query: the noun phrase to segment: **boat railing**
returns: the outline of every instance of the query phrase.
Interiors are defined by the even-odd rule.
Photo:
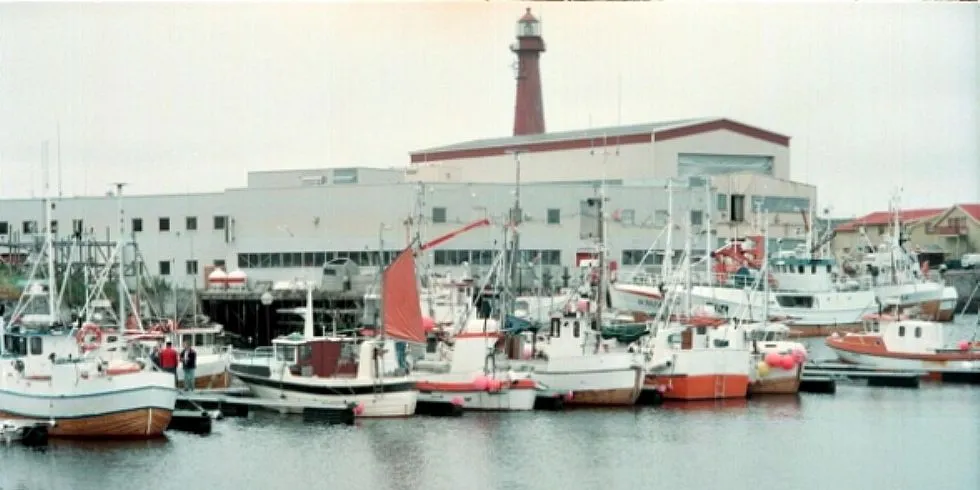
[[[233,349],[231,352],[232,359],[240,361],[246,361],[254,359],[266,359],[274,357],[274,349],[270,346],[266,346],[264,347],[259,347],[255,349]]]

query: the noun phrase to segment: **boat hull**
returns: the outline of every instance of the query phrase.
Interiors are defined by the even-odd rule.
[[[578,369],[574,370],[544,369],[535,371],[535,378],[552,391],[572,394],[565,402],[565,406],[626,406],[635,404],[641,392],[643,380],[642,368],[637,367]]]
[[[236,371],[233,365],[232,373],[244,383],[255,396],[265,399],[293,401],[297,403],[297,407],[284,411],[294,413],[302,413],[302,404],[315,404],[319,403],[342,404],[355,403],[363,406],[363,411],[356,415],[360,417],[402,417],[414,415],[418,397],[415,382],[407,379],[362,380],[356,379],[304,378],[286,377],[282,381],[250,375]]]
[[[19,378],[9,374],[0,385],[0,414],[7,418],[54,421],[56,425],[48,433],[53,437],[104,438],[150,438],[160,436],[168,425],[176,402],[177,393],[174,388],[172,377],[164,373],[144,372],[114,376],[87,374],[82,376],[60,369],[53,376],[40,379]],[[74,368],[74,366],[56,366],[60,368]]]
[[[698,375],[676,374],[656,374],[646,376],[645,385],[646,389],[662,391],[664,400],[697,400],[745,398],[748,392],[749,378],[748,374],[702,374]]]
[[[101,439],[140,439],[160,437],[169,425],[172,417],[172,410],[149,408],[143,408],[108,414],[103,414],[73,418],[55,418],[55,426],[48,429],[49,437]],[[0,418],[32,420],[37,418],[0,410]]]
[[[537,394],[537,389],[506,389],[494,392],[472,390],[468,391],[438,390],[429,391],[421,390],[418,396],[419,402],[444,404],[453,402],[457,397],[461,399],[463,408],[467,410],[482,411],[528,411],[533,410]]]
[[[195,384],[194,388],[199,390],[228,388],[230,386],[232,377],[226,369],[221,371],[215,371],[208,374],[195,373]],[[178,388],[185,389],[185,385],[182,371],[178,371]]]
[[[748,393],[751,395],[776,394],[794,394],[799,393],[800,379],[802,368],[799,364],[793,371],[780,370],[774,370],[767,375],[751,382],[748,387]]]
[[[829,337],[826,341],[826,345],[833,350],[842,362],[870,366],[880,369],[924,372],[931,375],[941,375],[947,373],[980,374],[980,348],[964,351],[945,351],[940,353],[930,354],[891,352],[886,349],[882,342],[875,340],[874,336],[847,336]]]

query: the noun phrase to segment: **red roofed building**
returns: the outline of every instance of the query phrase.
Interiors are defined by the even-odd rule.
[[[975,253],[980,252],[980,203],[970,203],[968,204],[958,204],[946,209],[941,213],[919,221],[911,227],[909,235],[911,243],[924,247],[942,248],[947,254],[948,258],[958,258],[967,253]]]
[[[928,208],[903,210],[899,212],[899,219],[908,236],[909,244],[914,247],[940,249],[948,254],[950,258],[957,258],[963,254],[980,251],[980,203],[974,204],[960,204],[947,208]],[[887,211],[877,211],[839,226],[835,229],[834,248],[846,252],[852,251],[857,247],[880,243],[884,235],[890,235],[894,213]]]

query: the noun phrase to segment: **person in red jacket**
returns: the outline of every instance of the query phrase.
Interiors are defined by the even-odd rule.
[[[162,370],[173,374],[176,387],[177,377],[177,370],[179,358],[178,352],[173,347],[171,341],[167,341],[164,349],[160,353],[160,365]]]

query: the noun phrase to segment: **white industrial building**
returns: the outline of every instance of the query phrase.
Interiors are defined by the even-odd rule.
[[[603,181],[608,200],[610,258],[628,267],[635,264],[661,233],[667,221],[667,179],[672,179],[675,223],[674,248],[682,248],[686,223],[691,222],[695,234],[693,249],[704,250],[706,243],[704,211],[711,210],[712,243],[757,231],[757,209],[768,211],[771,237],[800,237],[805,212],[817,196],[814,187],[789,181],[789,138],[726,119],[695,120],[476,141],[412,153],[410,166],[400,169],[342,168],[309,170],[249,172],[246,187],[203,194],[124,196],[125,234],[137,243],[148,271],[184,285],[199,284],[208,264],[244,270],[252,280],[319,279],[322,263],[345,256],[363,267],[375,267],[380,240],[389,254],[405,246],[410,232],[406,223],[421,223],[423,239],[431,239],[483,218],[490,218],[494,225],[467,232],[438,247],[426,260],[437,269],[466,263],[477,268],[490,264],[491,251],[499,248],[503,225],[514,202],[517,159],[520,163],[522,223],[520,241],[528,260],[553,269],[571,266],[594,250],[595,244],[579,238],[581,201],[595,195]],[[52,228],[62,239],[78,231],[87,238],[109,241],[118,240],[117,198],[109,195],[57,199]],[[42,202],[35,200],[0,200],[0,245],[0,257],[16,260],[14,244],[27,242],[44,227]],[[706,188],[698,177],[708,177],[711,187]]]

